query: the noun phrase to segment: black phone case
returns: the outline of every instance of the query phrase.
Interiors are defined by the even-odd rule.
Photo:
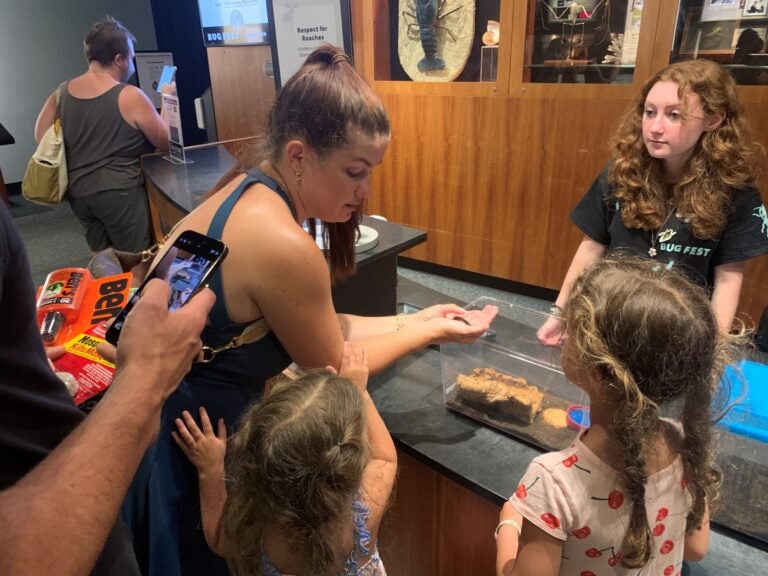
[[[191,299],[201,288],[205,286],[225,258],[228,252],[227,247],[220,241],[195,231],[188,230],[181,233],[170,247],[168,251],[175,247],[198,257],[206,257],[211,263],[204,273],[200,276],[187,300]],[[137,301],[138,296],[134,296],[117,316],[105,334],[105,339],[113,345],[117,345],[126,318]],[[154,279],[157,268],[162,264],[162,259],[153,270],[151,274],[146,277],[137,291],[137,295],[141,294],[150,280]],[[171,284],[171,278],[165,278],[166,282]],[[163,259],[167,256],[167,252],[163,255]]]

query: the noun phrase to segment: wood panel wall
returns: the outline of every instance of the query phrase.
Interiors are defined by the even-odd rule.
[[[583,103],[569,100],[507,100],[477,97],[465,98],[385,95],[383,99],[393,119],[393,140],[383,166],[377,170],[376,190],[380,191],[371,202],[371,209],[391,219],[429,231],[428,243],[409,252],[409,257],[544,287],[557,288],[581,234],[567,219],[569,209],[576,203],[608,157],[602,132],[608,130],[624,106],[621,102],[597,99],[591,102],[602,114],[574,113],[574,107]]]
[[[619,116],[646,77],[667,64],[677,15],[677,1],[646,0],[634,82],[630,85],[557,85],[523,83],[525,37],[534,0],[501,3],[501,42],[499,50],[499,76],[496,83],[451,83],[433,84],[377,80],[388,59],[386,0],[362,0],[351,3],[355,64],[377,90],[389,110],[394,136],[384,164],[374,174],[375,195],[368,208],[397,222],[427,230],[430,240],[406,254],[412,258],[550,289],[558,289],[582,234],[567,220],[570,211],[608,159],[607,142]],[[263,63],[271,57],[267,46],[208,48],[216,120],[221,140],[260,134],[275,93],[273,80],[263,74]],[[768,303],[768,256],[749,262],[739,311],[749,324]],[[745,86],[738,89],[756,134],[768,147],[768,87]],[[760,180],[764,199],[768,190],[768,176]]]
[[[268,77],[264,71],[264,64],[271,59],[271,46],[238,46],[234,47],[208,47],[208,57],[214,108],[219,140],[227,140],[263,134],[267,114],[275,98],[276,91],[273,77]]]
[[[668,63],[678,2],[646,0],[634,82],[630,85],[567,85],[523,83],[524,38],[528,24],[530,2],[502,2],[499,77],[496,83],[456,83],[434,84],[378,80],[386,44],[385,3],[380,0],[363,0],[358,8],[361,15],[353,20],[355,37],[363,37],[365,58],[357,64],[382,98],[391,116],[393,139],[383,165],[374,172],[375,195],[369,203],[370,212],[382,214],[392,220],[428,231],[428,242],[406,253],[411,258],[551,289],[558,289],[582,235],[567,216],[610,156],[606,145],[618,118],[645,78]],[[749,262],[740,307],[742,317],[757,319],[768,302],[768,256]],[[739,91],[756,134],[768,147],[768,87],[740,87]],[[768,176],[760,181],[764,199],[768,190]]]
[[[384,518],[379,533],[379,549],[385,568],[389,574],[400,576],[418,576],[431,575],[450,576],[489,575],[495,573],[495,542],[492,534],[498,522],[500,507],[468,490],[398,449],[399,470],[392,503]]]

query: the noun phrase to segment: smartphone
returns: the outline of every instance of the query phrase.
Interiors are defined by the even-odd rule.
[[[164,279],[171,287],[168,305],[169,312],[177,310],[208,282],[211,276],[225,258],[228,251],[226,246],[220,241],[194,231],[188,230],[180,234],[120,313],[106,332],[105,339],[116,346],[126,318],[138,300],[147,283],[154,278]]]
[[[162,88],[165,84],[170,84],[173,82],[176,70],[176,66],[170,65],[164,65],[162,72],[157,84],[156,91],[161,94]]]

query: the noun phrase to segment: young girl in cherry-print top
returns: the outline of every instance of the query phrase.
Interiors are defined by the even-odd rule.
[[[725,365],[730,361],[740,339],[720,332],[706,293],[680,276],[649,260],[620,259],[597,261],[576,281],[564,312],[566,335],[562,351],[562,366],[567,377],[590,395],[592,424],[567,449],[535,458],[501,512],[497,535],[497,574],[548,576],[558,575],[597,576],[619,574],[658,576],[680,575],[683,560],[699,561],[708,549],[710,509],[717,503],[720,476],[711,463],[711,405]],[[660,417],[661,410],[678,418],[673,420]]]

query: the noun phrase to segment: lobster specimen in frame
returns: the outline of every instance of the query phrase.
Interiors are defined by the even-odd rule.
[[[400,0],[400,34],[399,49],[401,64],[412,79],[438,81],[452,80],[460,71],[466,62],[473,41],[475,4],[473,0]]]
[[[409,39],[420,39],[425,57],[418,62],[418,69],[423,72],[430,70],[439,70],[445,68],[445,62],[437,53],[438,49],[437,34],[438,29],[444,30],[454,43],[455,37],[449,28],[438,24],[440,20],[461,9],[461,5],[446,12],[445,7],[447,0],[415,0],[416,14],[404,10],[403,15],[415,18],[417,22],[409,24],[408,29]]]

